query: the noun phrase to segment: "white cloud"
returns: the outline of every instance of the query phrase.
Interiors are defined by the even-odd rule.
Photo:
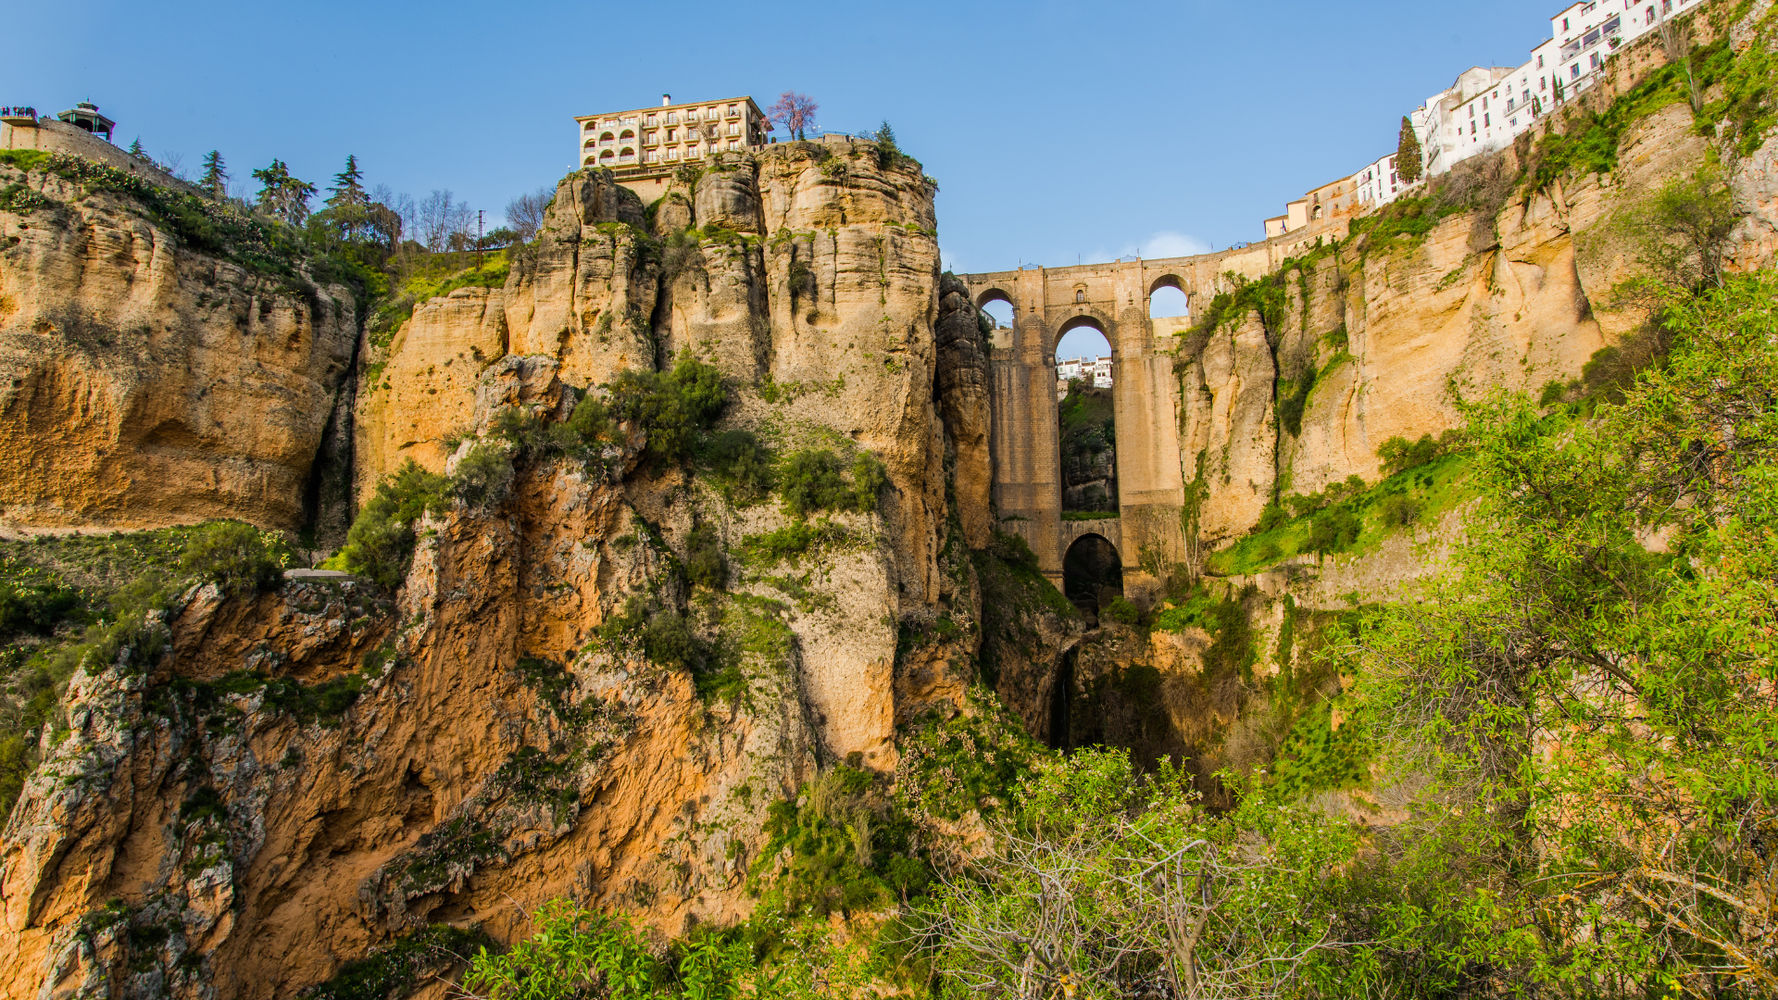
[[[1103,246],[1078,255],[1078,262],[1083,264],[1104,263],[1121,258],[1140,256],[1146,259],[1197,255],[1212,252],[1207,243],[1192,235],[1168,230],[1153,233],[1145,239],[1125,244],[1115,252]]]
[[[1129,251],[1132,255],[1139,250],[1141,255],[1146,258],[1153,258],[1198,255],[1211,252],[1208,244],[1194,236],[1174,231],[1161,231],[1153,234],[1146,240]]]

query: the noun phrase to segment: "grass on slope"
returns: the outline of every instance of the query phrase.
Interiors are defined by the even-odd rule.
[[[1294,517],[1266,531],[1252,533],[1232,546],[1209,556],[1206,569],[1215,576],[1250,575],[1289,557],[1314,550],[1315,520],[1333,513],[1350,513],[1356,517],[1360,526],[1355,539],[1336,550],[1357,556],[1377,550],[1384,540],[1414,524],[1430,524],[1476,495],[1469,477],[1469,457],[1459,452],[1392,476],[1358,495],[1330,506],[1325,511]],[[1404,524],[1401,518],[1411,510],[1413,519]]]

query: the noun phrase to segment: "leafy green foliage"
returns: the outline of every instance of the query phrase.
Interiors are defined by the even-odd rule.
[[[854,511],[866,513],[876,510],[880,491],[887,482],[887,472],[880,460],[867,450],[858,451],[849,470],[830,448],[805,448],[792,453],[785,460],[777,475],[785,512],[799,518],[821,511]]]
[[[472,446],[459,461],[451,479],[450,490],[452,495],[472,510],[489,510],[502,503],[510,492],[515,473],[511,451],[493,442],[481,441]],[[518,411],[508,410],[501,415]]]
[[[1665,364],[1644,370],[1618,403],[1602,402],[1587,422],[1541,416],[1525,397],[1496,393],[1467,412],[1482,497],[1453,579],[1419,604],[1379,611],[1365,621],[1346,669],[1358,673],[1383,780],[1414,781],[1415,833],[1390,849],[1381,877],[1405,884],[1389,922],[1403,938],[1394,967],[1415,981],[1456,983],[1482,975],[1553,992],[1590,992],[1607,980],[1624,996],[1674,992],[1745,997],[1767,992],[1773,959],[1771,914],[1748,903],[1774,886],[1761,832],[1778,828],[1778,792],[1768,750],[1778,723],[1768,693],[1775,680],[1769,580],[1778,572],[1778,476],[1773,476],[1778,364],[1778,280],[1763,272],[1736,279],[1663,317],[1676,337]]]
[[[1630,126],[1666,106],[1690,101],[1684,67],[1675,62],[1655,69],[1601,112],[1567,110],[1564,114],[1562,131],[1546,130],[1533,148],[1530,184],[1533,190],[1542,190],[1559,177],[1592,173],[1608,173],[1615,169],[1622,137]],[[1707,88],[1729,71],[1736,58],[1723,40],[1693,52],[1691,58],[1703,86]]]
[[[686,545],[686,554],[683,560],[688,579],[694,584],[712,589],[721,590],[726,583],[727,569],[724,551],[719,533],[713,524],[705,523],[697,526],[689,534]]]
[[[688,353],[682,353],[670,371],[662,372],[628,369],[622,371],[609,387],[610,397],[606,404],[613,419],[637,422],[648,434],[647,455],[666,463],[678,462],[690,455],[700,433],[709,428],[728,403],[728,394],[721,381],[721,372],[713,365],[699,361]]]
[[[1112,621],[1129,626],[1134,626],[1140,623],[1142,616],[1141,610],[1133,603],[1120,596],[1113,598],[1103,610],[1103,614]]]
[[[1456,450],[1461,446],[1462,434],[1456,431],[1445,431],[1437,439],[1428,433],[1415,442],[1410,442],[1401,437],[1391,437],[1378,446],[1376,453],[1381,460],[1384,475],[1391,476],[1428,464]]]
[[[845,526],[826,521],[812,523],[796,521],[767,533],[746,536],[742,542],[739,554],[742,561],[750,567],[765,568],[787,560],[796,559],[814,548],[849,544],[854,539]]]
[[[203,526],[192,533],[181,556],[178,570],[192,578],[215,582],[228,594],[247,593],[268,588],[278,581],[290,558],[290,551],[279,536],[263,534],[249,524],[220,520]]]
[[[437,923],[410,933],[362,958],[347,962],[331,979],[304,992],[303,1000],[401,1000],[427,985],[430,977],[468,962],[496,945],[480,928],[463,929]]]
[[[769,807],[766,831],[770,838],[752,878],[768,907],[787,916],[842,914],[881,908],[908,890],[918,891],[926,883],[922,864],[907,857],[911,827],[891,809],[889,800],[876,790],[871,773],[842,765],[804,786],[797,802],[776,802]],[[894,871],[903,884],[896,888],[885,880],[893,860],[902,862]],[[779,856],[788,849],[788,863],[780,863]]]
[[[346,545],[328,564],[365,577],[385,587],[397,587],[405,577],[415,543],[414,525],[428,510],[443,511],[450,485],[446,478],[429,472],[410,459],[376,486],[371,499],[363,506],[348,533]]]
[[[731,430],[712,434],[700,453],[700,459],[728,489],[732,502],[745,503],[771,492],[774,484],[773,457],[753,432],[745,430]]]
[[[1318,378],[1316,368],[1311,364],[1295,382],[1280,386],[1281,397],[1278,410],[1280,426],[1292,436],[1300,436],[1303,413]]]

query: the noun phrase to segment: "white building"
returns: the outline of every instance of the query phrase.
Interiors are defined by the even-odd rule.
[[[665,173],[685,162],[696,162],[719,152],[764,146],[772,127],[751,97],[746,96],[706,102],[674,103],[664,94],[661,106],[576,117],[578,161],[582,166],[597,166],[653,173]]]
[[[1108,357],[1084,357],[1068,360],[1058,360],[1056,368],[1058,377],[1057,390],[1058,400],[1066,395],[1068,383],[1071,379],[1081,379],[1088,387],[1109,388],[1113,385],[1112,368],[1112,359]]]
[[[1532,50],[1528,62],[1516,69],[1475,67],[1462,74],[1452,87],[1432,97],[1416,112],[1415,121],[1424,123],[1420,135],[1426,160],[1426,176],[1442,175],[1467,157],[1502,150],[1553,110],[1592,87],[1612,56],[1624,46],[1657,29],[1665,19],[1696,9],[1704,0],[1584,0],[1570,4],[1550,19],[1550,37]]]

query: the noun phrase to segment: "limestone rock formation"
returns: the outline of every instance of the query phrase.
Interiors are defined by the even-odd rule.
[[[260,273],[190,249],[131,198],[44,171],[0,167],[0,181],[22,184],[41,197],[40,208],[0,211],[0,520],[29,528],[150,527],[234,516],[268,528],[299,529],[305,524],[304,495],[336,399],[346,379],[357,334],[356,304],[349,288]]]

